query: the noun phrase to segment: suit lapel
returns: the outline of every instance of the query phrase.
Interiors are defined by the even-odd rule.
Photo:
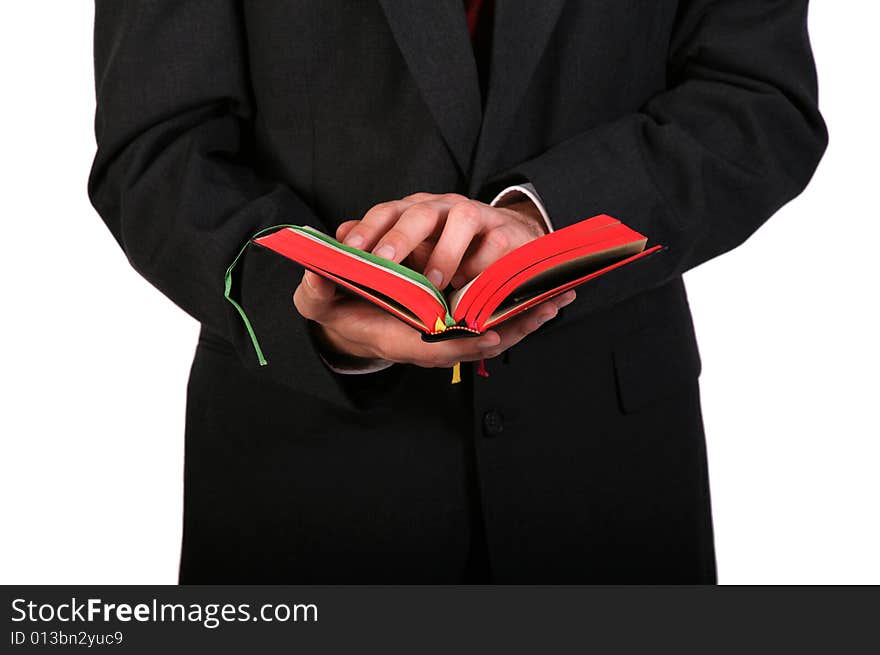
[[[472,192],[486,181],[487,176],[497,172],[494,168],[496,156],[506,140],[512,121],[530,83],[553,30],[559,18],[565,0],[496,0],[488,94],[481,132],[475,156],[472,174]]]
[[[480,131],[481,115],[481,100],[478,76],[461,0],[380,0],[395,39],[429,109],[463,174],[468,175],[474,148]]]

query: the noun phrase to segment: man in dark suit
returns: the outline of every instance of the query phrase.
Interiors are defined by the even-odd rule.
[[[188,387],[182,582],[378,582],[709,583],[716,579],[698,380],[700,365],[681,273],[738,245],[808,183],[826,144],[806,26],[807,0],[652,0],[432,1],[181,0],[97,0],[96,9],[97,156],[90,181],[90,197],[136,269],[203,325]],[[308,224],[398,261],[405,257],[443,285],[458,286],[515,246],[598,213],[611,214],[669,249],[547,303],[484,338],[424,345],[413,330],[262,248],[247,250],[237,265],[232,296],[247,310],[269,363],[260,367],[246,329],[224,295],[224,273],[250,235],[267,225]],[[451,384],[447,365],[463,360],[462,384]],[[489,358],[490,378],[476,376],[473,360]]]

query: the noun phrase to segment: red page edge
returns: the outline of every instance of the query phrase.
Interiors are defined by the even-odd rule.
[[[627,264],[665,249],[663,245],[656,245],[604,268],[567,283],[537,296],[505,316],[501,319],[477,326],[481,333],[522,313],[540,303],[592,279],[598,277]]]
[[[390,308],[379,299],[358,289],[355,284],[342,284],[346,270],[352,273],[356,270],[364,270],[363,281],[364,286],[378,290],[383,285],[374,283],[380,280],[387,280],[387,287],[410,291],[410,283],[402,280],[395,275],[379,267],[375,267],[313,241],[297,232],[282,229],[253,240],[254,244],[276,253],[301,265],[324,277],[331,279],[375,304],[388,309],[396,316],[403,316]],[[405,294],[400,295],[409,295],[411,301],[404,302],[398,301],[425,323],[426,327],[418,326],[419,331],[434,330],[432,321],[436,322],[437,309],[441,307],[435,299],[427,294]],[[316,259],[325,258],[339,262],[340,273],[332,273],[316,263]],[[291,249],[296,248],[304,251],[297,255]],[[355,282],[353,276],[350,281]]]

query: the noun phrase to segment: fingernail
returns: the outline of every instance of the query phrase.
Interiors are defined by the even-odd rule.
[[[379,257],[391,260],[393,260],[395,253],[395,248],[388,244],[384,244],[375,251],[374,254]]]
[[[365,241],[364,237],[358,234],[351,234],[345,239],[344,244],[356,248],[360,248],[364,245]]]
[[[492,333],[484,335],[478,340],[477,345],[480,348],[485,348],[494,346],[500,344],[500,336],[496,333]]]
[[[432,269],[427,272],[426,276],[431,283],[435,286],[439,288],[443,280],[443,276],[442,272],[437,269]]]
[[[562,299],[558,304],[557,307],[562,308],[572,303],[576,298],[576,294],[572,293],[570,297]]]
[[[315,290],[315,286],[313,282],[312,276],[313,274],[309,271],[305,271],[304,276],[304,280],[310,289]]]

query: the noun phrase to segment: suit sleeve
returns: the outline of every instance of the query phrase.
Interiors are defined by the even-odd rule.
[[[255,248],[247,248],[237,266],[234,294],[246,309],[270,365],[260,367],[252,341],[234,307],[224,299],[224,273],[245,242],[259,229],[278,224],[307,224],[327,229],[291,187],[259,174],[249,152],[253,113],[239,3],[232,0],[97,0],[95,21],[96,117],[97,153],[89,183],[89,197],[136,270],[168,297],[213,332],[233,343],[241,360],[257,374],[346,407],[352,401],[344,383],[323,364],[307,325],[292,305],[292,295],[303,270]]]
[[[827,145],[827,132],[817,107],[817,82],[807,31],[807,0],[691,0],[681,3],[670,47],[667,89],[651,99],[638,111],[574,136],[501,175],[484,190],[487,197],[502,185],[524,180],[534,183],[557,230],[598,213],[610,213],[649,237],[649,242],[664,244],[669,250],[601,277],[571,308],[577,312],[593,311],[659,285],[703,262],[738,246],[779,208],[804,190]]]

